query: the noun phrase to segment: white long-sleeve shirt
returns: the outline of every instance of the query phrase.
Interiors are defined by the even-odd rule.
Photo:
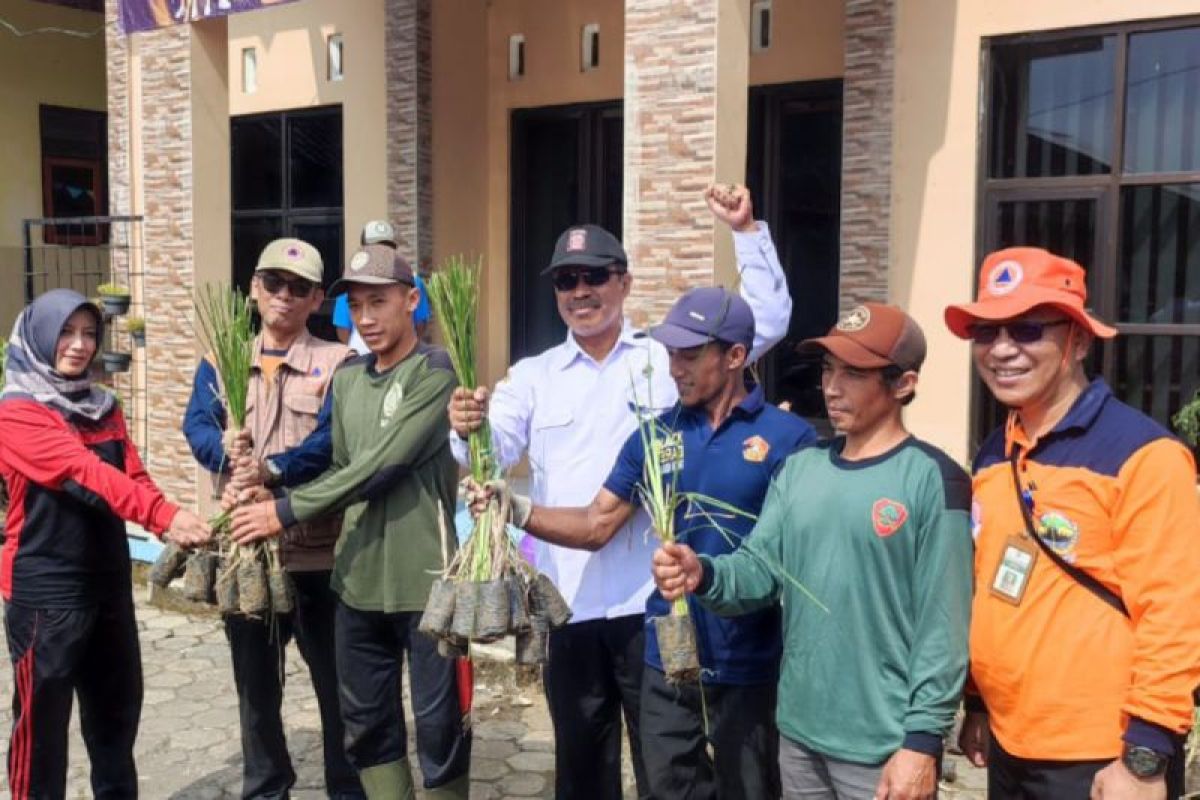
[[[616,345],[603,361],[597,362],[581,349],[570,332],[563,343],[516,363],[496,386],[490,400],[489,415],[496,455],[504,469],[514,465],[528,452],[531,471],[531,497],[536,505],[555,507],[582,507],[591,503],[609,473],[624,442],[637,428],[636,408],[666,410],[679,399],[669,372],[669,357],[664,346],[640,334],[626,321]],[[573,610],[572,622],[641,614],[653,585],[649,562],[656,546],[645,511],[640,510],[601,550],[592,553],[537,541],[536,564],[556,585]],[[757,360],[786,334],[792,306],[784,275],[766,223],[759,222],[759,231],[734,234],[742,294],[754,313],[756,334],[749,361]],[[456,458],[465,465],[468,455],[465,443],[452,432],[451,443]]]

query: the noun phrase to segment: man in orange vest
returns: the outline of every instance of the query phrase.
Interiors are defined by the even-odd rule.
[[[967,715],[959,745],[976,765],[987,765],[990,798],[1176,798],[1182,790],[1182,741],[1192,722],[1192,691],[1200,681],[1200,555],[1196,533],[1200,512],[1193,455],[1162,426],[1117,399],[1102,379],[1088,380],[1084,367],[1093,340],[1118,333],[1085,311],[1086,279],[1082,266],[1044,250],[1020,247],[994,252],[982,264],[977,302],[946,308],[945,321],[954,335],[970,340],[974,364],[994,397],[1010,409],[1007,423],[985,441],[974,463],[972,520],[976,543]]]

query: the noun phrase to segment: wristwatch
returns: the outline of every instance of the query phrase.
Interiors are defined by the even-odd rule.
[[[272,460],[268,458],[263,461],[264,468],[267,475],[264,484],[267,488],[273,488],[277,486],[281,483],[283,476],[281,468]]]
[[[1123,764],[1134,776],[1144,779],[1156,778],[1164,774],[1168,763],[1168,758],[1152,748],[1127,743],[1124,747],[1121,759]]]

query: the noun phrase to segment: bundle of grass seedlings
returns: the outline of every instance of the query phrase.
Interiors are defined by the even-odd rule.
[[[230,540],[231,512],[225,511],[211,519],[216,549],[199,549],[187,552],[168,544],[151,573],[151,581],[164,586],[183,569],[184,595],[191,600],[218,604],[222,612],[261,616],[270,611],[283,613],[291,610],[291,598],[279,558],[277,541],[240,546]],[[245,426],[254,337],[252,311],[249,299],[235,288],[209,285],[202,288],[196,299],[196,316],[200,335],[217,374],[218,385],[213,387],[225,411],[225,453],[234,453],[234,443]]]
[[[439,651],[447,657],[465,655],[469,642],[493,642],[511,633],[515,635],[519,663],[544,663],[547,657],[549,630],[567,623],[572,612],[551,581],[524,561],[507,530],[509,511],[498,498],[492,498],[482,513],[475,518],[472,533],[452,559],[448,553],[448,532],[442,531],[444,571],[432,587],[419,630],[439,640]],[[451,257],[428,282],[429,298],[444,335],[444,342],[461,387],[476,387],[475,359],[477,336],[476,325],[481,263],[468,264],[461,256]],[[470,475],[480,486],[499,477],[499,466],[493,454],[490,424],[485,420],[481,428],[468,437]]]

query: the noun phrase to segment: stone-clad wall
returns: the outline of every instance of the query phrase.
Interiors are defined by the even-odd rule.
[[[626,310],[638,326],[661,317],[681,292],[692,286],[712,284],[715,271],[714,221],[702,197],[703,189],[716,179],[723,144],[718,135],[723,125],[745,125],[745,103],[732,112],[740,121],[720,119],[719,87],[733,77],[744,95],[746,58],[730,60],[725,52],[718,59],[718,41],[724,46],[721,14],[734,13],[731,0],[625,0],[625,135],[624,238],[635,280]],[[733,175],[721,173],[722,180],[741,179],[744,163],[744,142]],[[748,46],[748,40],[740,39],[735,46]],[[722,75],[726,68],[736,73]]]
[[[431,68],[432,28],[430,0],[386,0],[386,22],[388,213],[396,228],[401,253],[417,262],[412,266],[432,267],[432,127]]]
[[[131,176],[130,93],[140,89],[142,114],[134,134],[141,142],[144,209],[143,237],[145,244],[142,281],[147,323],[145,354],[147,361],[148,447],[143,456],[150,474],[169,497],[186,505],[196,502],[196,467],[180,429],[196,362],[197,348],[192,326],[193,254],[193,224],[191,90],[191,31],[186,24],[135,35],[140,62],[140,88],[130,86],[129,39],[117,31],[117,0],[108,0],[106,9],[110,156],[110,205],[113,215],[137,213]]]
[[[845,0],[845,56],[841,225],[841,306],[846,308],[867,300],[888,300],[894,65],[894,0]]]

